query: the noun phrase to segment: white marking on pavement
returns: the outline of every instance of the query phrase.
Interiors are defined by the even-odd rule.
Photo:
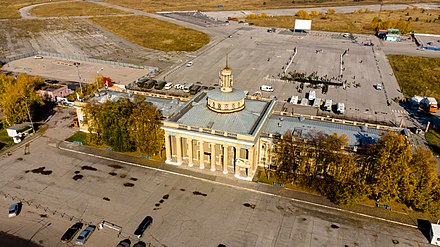
[[[180,173],[166,170],[158,168],[141,165],[134,163],[115,159],[97,155],[69,149],[58,146],[58,148],[62,150],[76,153],[90,156],[111,161],[117,162],[141,168],[148,169],[185,177],[195,179],[202,181],[225,186],[233,188],[270,196],[289,200],[301,203],[323,208],[337,211],[351,214],[373,219],[403,226],[414,228],[418,228],[417,226],[399,222],[382,218],[369,215],[362,213],[355,212],[343,209],[315,203],[293,198],[287,197],[253,189],[242,187],[220,182]]]

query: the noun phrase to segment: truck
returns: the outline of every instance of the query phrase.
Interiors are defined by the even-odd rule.
[[[310,91],[308,94],[308,100],[313,101],[316,97],[316,92],[314,91]]]
[[[438,108],[438,104],[435,98],[431,97],[425,97],[420,103],[421,108],[425,110],[427,112],[432,113],[436,113]]]
[[[337,103],[337,107],[336,112],[340,114],[344,114],[345,112],[345,104],[343,103],[339,103],[341,102]]]

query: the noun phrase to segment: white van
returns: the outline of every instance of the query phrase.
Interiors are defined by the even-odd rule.
[[[314,91],[310,91],[308,94],[308,98],[311,102],[312,101],[316,98],[316,92]]]
[[[337,113],[342,114],[346,113],[345,112],[345,104],[343,103],[337,103],[337,110],[336,108]]]
[[[298,96],[292,96],[288,102],[288,103],[297,104],[298,102]]]
[[[272,86],[264,85],[263,84],[260,88],[260,90],[268,92],[273,92],[274,90]]]
[[[320,107],[321,103],[321,98],[315,98],[313,102],[313,107]]]
[[[323,109],[326,111],[331,111],[332,109],[332,103],[333,103],[331,99],[326,99],[324,103]]]

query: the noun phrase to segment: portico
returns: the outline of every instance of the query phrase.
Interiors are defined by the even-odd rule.
[[[266,120],[270,115],[275,104],[275,100],[263,101],[246,99],[245,94],[241,91],[233,90],[233,78],[231,68],[227,65],[221,72],[220,87],[210,91],[197,94],[164,122],[163,127],[165,134],[166,163],[191,167],[195,170],[204,170],[226,174],[242,179],[251,180],[257,168],[258,160],[258,142],[261,130]]]

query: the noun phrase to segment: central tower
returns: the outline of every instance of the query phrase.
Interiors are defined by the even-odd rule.
[[[233,79],[232,70],[229,66],[228,61],[228,55],[226,58],[226,66],[221,70],[219,82],[220,82],[220,89],[216,89],[212,90],[207,93],[207,107],[211,110],[220,113],[230,113],[239,111],[245,108],[245,93],[242,91],[238,91],[233,89]]]

